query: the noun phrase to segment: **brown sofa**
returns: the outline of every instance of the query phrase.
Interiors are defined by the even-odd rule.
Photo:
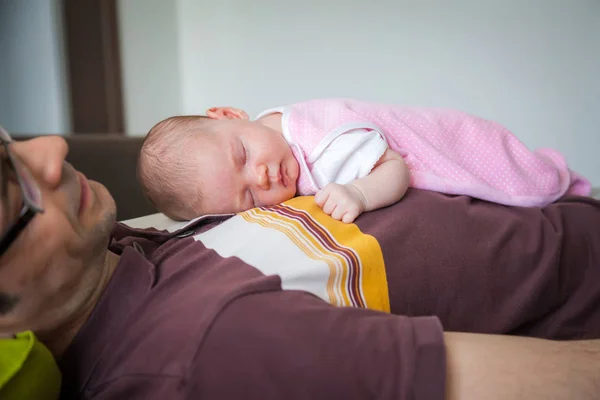
[[[142,193],[136,177],[136,167],[137,157],[143,141],[143,137],[131,137],[119,135],[91,134],[65,135],[64,137],[68,142],[70,150],[66,160],[90,179],[98,181],[104,184],[112,194],[117,204],[117,220],[123,220],[158,212],[154,208],[145,198]]]
[[[81,134],[64,137],[69,144],[70,149],[67,160],[90,179],[98,181],[104,184],[114,197],[117,205],[117,220],[124,220],[157,212],[154,208],[144,197],[136,177],[136,166],[138,154],[143,141],[143,137],[131,137],[120,135],[103,135]]]

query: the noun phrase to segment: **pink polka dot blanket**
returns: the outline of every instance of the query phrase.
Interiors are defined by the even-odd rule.
[[[298,188],[301,195],[314,194],[319,188],[311,177],[311,163],[347,132],[378,132],[390,148],[402,155],[409,169],[411,187],[458,195],[466,195],[502,204],[520,206],[541,206],[551,203],[566,194],[589,195],[591,191],[591,182],[568,168],[565,158],[558,152],[551,149],[530,150],[506,128],[497,123],[454,110],[429,108],[415,108],[364,102],[347,99],[318,99],[264,111],[260,116],[275,112],[282,112],[282,130],[301,166]],[[351,147],[351,151],[356,151],[356,147]]]

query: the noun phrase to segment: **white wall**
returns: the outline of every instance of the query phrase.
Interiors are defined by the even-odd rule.
[[[0,0],[0,124],[15,136],[21,133],[63,134],[70,130],[69,103],[66,81],[63,41],[62,37],[60,1],[56,0]]]
[[[531,148],[546,146],[562,151],[574,169],[591,178],[596,185],[600,185],[600,128],[597,121],[600,112],[600,2],[596,0],[506,0],[502,1],[390,0],[371,1],[353,0],[223,0],[216,2],[201,0],[166,0],[177,12],[177,37],[171,47],[178,50],[179,77],[168,77],[169,84],[157,77],[145,79],[147,85],[171,85],[180,89],[180,105],[162,104],[139,120],[144,132],[162,117],[168,106],[172,113],[198,113],[213,105],[232,105],[244,108],[252,114],[271,106],[315,97],[346,96],[366,100],[412,105],[452,107],[502,122]],[[165,30],[173,27],[168,13]],[[140,104],[151,101],[140,94]]]
[[[183,104],[181,89],[178,26],[175,0],[118,0],[119,27],[121,39],[121,52],[125,117],[125,131],[133,135],[143,135],[159,120],[182,112]]]

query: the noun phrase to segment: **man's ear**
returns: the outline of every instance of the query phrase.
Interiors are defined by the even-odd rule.
[[[212,119],[220,120],[224,120],[226,119],[230,120],[235,119],[241,119],[248,120],[249,118],[245,111],[236,108],[230,107],[211,107],[206,112],[206,116]]]

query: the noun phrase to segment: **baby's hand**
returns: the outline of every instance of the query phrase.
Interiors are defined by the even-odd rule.
[[[364,197],[360,191],[351,184],[343,185],[331,183],[316,193],[315,198],[316,204],[327,214],[336,220],[340,220],[345,223],[352,223],[366,208],[366,203]]]

